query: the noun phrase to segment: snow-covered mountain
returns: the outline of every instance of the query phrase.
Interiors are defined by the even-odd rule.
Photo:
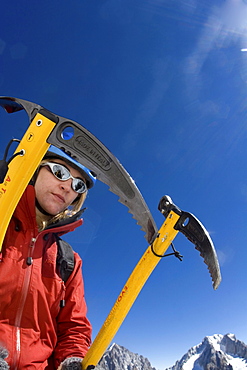
[[[147,358],[129,351],[125,348],[117,344],[113,344],[105,353],[99,363],[95,368],[97,370],[157,370],[153,368]]]
[[[216,334],[216,335],[205,337],[201,344],[191,348],[173,367],[165,370],[242,370],[247,369],[247,345],[241,341],[237,340],[233,334],[228,334],[224,335]]]
[[[223,335],[218,334],[205,337],[201,343],[191,348],[180,360],[175,363],[175,365],[165,370],[243,370],[247,369],[247,345],[241,341],[237,340],[233,334],[229,334]],[[156,370],[150,363],[148,359],[140,355],[131,352],[125,348],[114,343],[105,353],[101,360],[95,369],[98,370]]]
[[[218,334],[212,335],[214,336],[205,337],[201,343],[193,347],[173,366],[164,370],[247,370],[247,345],[236,338],[234,334],[228,334],[224,335]],[[148,359],[135,353],[131,352],[125,348],[114,343],[106,352],[95,369],[98,370],[156,370],[150,363]]]

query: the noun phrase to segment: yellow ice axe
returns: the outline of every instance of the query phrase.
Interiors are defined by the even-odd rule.
[[[215,290],[220,283],[221,277],[217,258],[212,241],[207,231],[198,219],[190,213],[182,211],[174,204],[169,196],[164,196],[160,202],[158,208],[164,215],[166,219],[158,232],[156,237],[153,242],[147,249],[137,264],[120,293],[114,305],[82,362],[82,370],[88,370],[93,369],[97,364],[117,332],[132,306],[148,278],[167,250],[172,243],[178,232],[182,232],[195,246],[200,253],[208,267],[213,279],[213,286]],[[173,254],[180,259],[182,256],[178,252],[174,250]]]
[[[157,231],[157,228],[150,211],[147,205],[135,183],[128,173],[118,160],[95,136],[79,123],[52,113],[43,107],[35,103],[17,98],[9,97],[0,97],[0,104],[8,113],[12,113],[25,110],[28,115],[30,122],[29,126],[13,156],[9,160],[7,157],[0,161],[0,212],[2,219],[0,234],[0,249],[11,217],[20,198],[48,148],[51,144],[62,150],[95,173],[97,179],[108,185],[111,191],[119,197],[119,201],[128,207],[129,211],[137,221],[145,233],[146,240],[150,243]]]
[[[101,358],[123,322],[136,299],[145,283],[161,258],[156,256],[153,251],[160,255],[164,254],[172,242],[178,232],[178,231],[173,228],[180,216],[173,212],[172,211],[169,216],[160,229],[158,235],[153,244],[149,246],[137,264],[123,288],[120,293],[115,303],[106,319],[82,362],[82,369],[85,370],[93,369],[97,364]]]

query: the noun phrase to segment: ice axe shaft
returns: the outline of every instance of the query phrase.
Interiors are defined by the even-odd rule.
[[[99,332],[82,362],[82,369],[93,369],[97,364],[112,340],[123,322],[144,285],[161,258],[155,256],[150,245],[145,252],[137,264],[123,288],[109,314],[102,326]],[[175,213],[172,210],[160,229],[156,238],[154,241],[152,246],[156,253],[160,254],[164,254],[176,236],[179,231],[174,229],[174,225],[178,222],[180,216]]]
[[[56,124],[41,114],[37,114],[25,133],[16,150],[16,153],[19,153],[10,164],[6,167],[7,173],[2,176],[3,180],[0,185],[0,203],[1,221],[0,244],[0,252],[1,252],[3,240],[12,215],[21,197],[24,190],[28,184],[40,162],[49,147],[49,145],[46,140],[47,137],[51,132]]]

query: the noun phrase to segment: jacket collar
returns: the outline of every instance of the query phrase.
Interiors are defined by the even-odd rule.
[[[33,185],[28,185],[21,198],[16,208],[14,213],[14,217],[18,219],[26,230],[32,228],[37,231],[38,229],[36,221],[35,202],[35,191]],[[59,232],[61,235],[71,231],[80,226],[82,222],[81,216],[85,209],[82,209],[77,213],[73,216],[61,221],[48,226],[45,230],[52,232]]]

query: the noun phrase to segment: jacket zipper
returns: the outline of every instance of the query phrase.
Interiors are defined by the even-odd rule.
[[[32,237],[31,240],[28,253],[28,257],[26,259],[26,263],[28,267],[25,270],[25,272],[21,295],[20,303],[17,309],[16,317],[15,322],[15,354],[13,360],[13,364],[10,368],[14,370],[18,369],[19,359],[20,361],[21,343],[21,332],[20,328],[23,311],[27,296],[30,283],[31,272],[32,258],[33,252],[37,238]]]

